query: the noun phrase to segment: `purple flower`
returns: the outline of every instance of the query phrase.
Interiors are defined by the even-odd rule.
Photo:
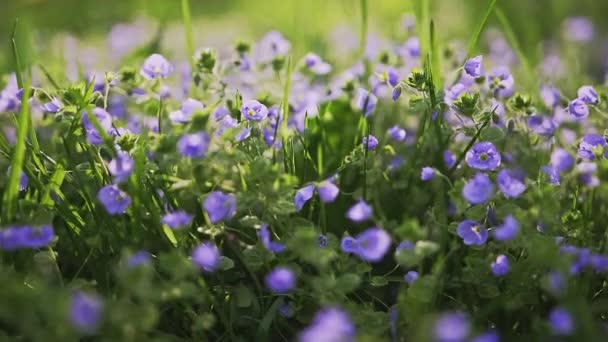
[[[590,133],[592,134],[586,134],[582,139],[579,145],[578,156],[583,159],[591,160],[595,159],[595,154],[604,154],[603,152],[604,148],[608,145],[605,138],[601,135]]]
[[[608,272],[608,256],[598,255],[593,254],[590,259],[590,263],[594,270],[598,273],[604,273]]]
[[[420,42],[418,38],[419,37],[411,37],[405,42],[404,46],[400,49],[402,54],[403,55],[412,58],[420,57]]]
[[[0,230],[0,249],[7,251],[10,251],[20,249],[36,249],[45,247],[52,243],[55,238],[53,227],[49,225],[38,227],[25,226],[21,227],[11,227]]]
[[[358,251],[359,247],[358,242],[355,238],[347,236],[342,238],[341,243],[341,250],[346,253],[355,253]]]
[[[556,148],[551,155],[551,159],[550,164],[560,172],[562,173],[567,172],[573,167],[574,163],[574,158],[569,152],[562,148]]]
[[[470,331],[470,324],[468,319],[464,313],[460,312],[449,312],[441,315],[434,325],[434,333],[435,341],[440,342],[464,342],[469,335]]]
[[[254,52],[255,60],[261,63],[267,63],[278,57],[286,55],[289,51],[291,46],[289,42],[283,36],[280,32],[276,31],[269,32],[256,44]]]
[[[197,246],[192,253],[192,260],[195,265],[203,272],[208,273],[212,273],[216,271],[220,266],[221,260],[221,256],[219,251],[217,247],[214,243],[207,241],[209,242],[204,242]]]
[[[488,237],[488,233],[487,229],[483,228],[480,223],[470,220],[464,220],[458,225],[457,230],[457,234],[462,238],[465,245],[484,245]]]
[[[145,78],[149,80],[153,80],[159,78],[165,78],[169,76],[174,70],[173,65],[160,54],[151,54],[145,61],[140,70],[140,74]]]
[[[241,142],[248,138],[250,136],[251,132],[251,128],[244,128],[238,132],[235,136],[236,143],[237,142]]]
[[[297,191],[295,196],[294,197],[294,206],[295,204],[296,211],[300,211],[303,207],[313,196],[315,187],[314,184],[310,184],[305,186]]]
[[[419,276],[418,272],[414,271],[410,271],[405,274],[404,278],[408,285],[412,285],[419,277]]]
[[[509,272],[510,265],[507,256],[501,254],[501,255],[497,256],[496,260],[491,264],[491,269],[493,274],[498,277],[501,277],[505,275]]]
[[[568,112],[573,116],[575,120],[580,120],[586,118],[589,114],[589,109],[585,102],[583,100],[579,99],[575,99],[569,104],[568,108]]]
[[[25,173],[23,172],[21,172],[20,176],[19,187],[19,191],[26,191],[28,186],[29,180],[29,179]]]
[[[548,289],[552,294],[556,296],[560,296],[564,293],[566,286],[566,280],[562,273],[558,271],[551,271],[547,276],[547,283]]]
[[[507,169],[503,169],[498,173],[497,178],[497,183],[500,190],[506,198],[517,198],[526,190],[526,186],[521,178],[520,180],[513,171]]]
[[[399,243],[396,249],[396,252],[406,249],[410,250],[415,248],[415,244],[410,241],[406,240],[404,240]]]
[[[372,135],[368,135],[370,136],[363,137],[363,139],[362,144],[364,149],[366,148],[369,150],[373,150],[377,147],[378,143],[378,140]]]
[[[485,73],[483,66],[483,56],[479,55],[479,56],[474,57],[466,61],[464,68],[465,71],[468,75],[476,78],[481,76]]]
[[[272,293],[277,294],[286,294],[290,292],[294,287],[296,282],[296,277],[294,273],[290,269],[283,267],[275,267],[271,272],[266,275],[265,280],[266,287],[270,289]]]
[[[431,167],[423,167],[421,171],[421,180],[426,181],[432,180],[434,178],[436,171]]]
[[[287,318],[291,318],[295,315],[295,311],[293,307],[293,306],[288,303],[283,303],[279,306],[278,310],[279,314],[284,317]]]
[[[50,113],[56,113],[62,110],[64,106],[62,102],[57,98],[53,97],[50,102],[47,103],[43,105],[45,112]]]
[[[391,237],[386,231],[380,228],[374,227],[366,230],[356,237],[357,244],[357,248],[354,253],[363,260],[369,262],[380,262],[384,256],[388,251],[391,245]]]
[[[236,213],[236,201],[234,195],[228,193],[224,193],[220,191],[215,191],[210,193],[204,201],[203,206],[208,215],[210,222],[214,224],[233,217]]]
[[[597,105],[599,102],[599,98],[597,93],[593,87],[588,85],[585,85],[580,87],[577,92],[578,99],[579,99],[588,104]]]
[[[151,254],[146,251],[142,250],[136,252],[130,256],[127,260],[126,264],[128,268],[136,268],[136,267],[149,265],[151,262]]]
[[[555,87],[547,85],[541,87],[540,94],[542,100],[545,105],[549,108],[553,108],[559,105],[561,96],[559,90]]]
[[[250,100],[246,102],[241,106],[241,113],[244,118],[250,121],[261,121],[265,119],[268,115],[268,108],[257,100]]]
[[[192,116],[195,112],[204,111],[204,105],[200,102],[196,100],[189,98],[182,103],[180,110],[174,111],[169,114],[170,120],[175,123],[186,123],[191,121]]]
[[[116,156],[108,165],[108,170],[114,178],[115,183],[121,183],[128,179],[135,167],[135,163],[128,153],[123,151],[119,151]]]
[[[564,24],[564,33],[567,40],[575,42],[586,42],[592,40],[594,36],[594,28],[592,22],[588,18],[584,17],[573,17],[567,19]]]
[[[180,229],[185,227],[191,224],[193,216],[189,214],[182,210],[178,210],[180,211],[170,212],[166,214],[162,217],[161,222],[166,225],[172,229]]]
[[[528,119],[528,125],[531,130],[537,134],[546,137],[550,137],[554,135],[557,125],[554,119],[550,117],[542,115],[531,115]]]
[[[347,211],[346,216],[348,218],[352,221],[357,222],[362,222],[368,220],[373,215],[373,210],[365,201],[361,199],[356,203]]]
[[[471,340],[471,342],[498,342],[500,341],[498,333],[492,330],[478,336]]]
[[[340,192],[339,188],[330,180],[326,180],[318,184],[317,188],[320,198],[323,203],[330,203],[335,201],[338,196]]]
[[[500,165],[501,161],[501,156],[494,145],[490,142],[478,142],[468,151],[465,156],[465,160],[470,167],[480,170],[487,171],[491,171],[496,169]]]
[[[87,136],[87,141],[94,145],[98,145],[102,143],[102,138],[100,133],[95,126],[90,120],[87,112],[83,112],[82,117],[82,122],[86,132]],[[97,107],[93,109],[92,114],[96,117],[100,124],[101,128],[109,134],[113,130],[112,123],[112,116],[108,112],[101,108]]]
[[[490,84],[490,89],[492,89],[496,95],[505,98],[509,97],[513,94],[514,90],[514,80],[508,68],[504,66],[500,66],[493,69],[490,73],[488,77],[488,81]]]
[[[487,202],[492,196],[494,192],[494,187],[490,179],[486,174],[482,173],[477,173],[474,177],[465,184],[462,191],[462,194],[469,204],[481,204]]]
[[[320,234],[318,238],[318,241],[319,247],[323,248],[328,246],[329,242],[328,243],[328,239],[325,235],[321,234]]]
[[[328,74],[331,70],[331,65],[322,60],[317,54],[311,53],[307,53],[304,58],[304,63],[306,67],[313,73],[317,75],[324,75]]]
[[[444,102],[449,105],[452,105],[463,93],[467,92],[468,88],[467,86],[461,83],[456,83],[448,89],[446,90],[444,98]]]
[[[366,90],[360,87],[357,91],[357,95],[355,101],[355,106],[358,110],[362,111],[365,117],[369,116],[375,108],[378,101],[377,97],[373,94],[370,93]]]
[[[393,88],[391,95],[391,97],[393,101],[397,101],[401,95],[402,93],[402,88],[399,86],[397,86]]]
[[[549,324],[553,333],[556,335],[569,335],[573,333],[575,328],[574,321],[569,311],[564,308],[560,307],[555,307],[549,314]]]
[[[356,327],[347,313],[338,307],[329,307],[321,310],[316,313],[310,325],[300,332],[298,339],[299,342],[319,342],[323,341],[328,342],[355,342]]]
[[[393,140],[398,141],[396,142],[401,142],[405,141],[407,135],[406,131],[397,125],[395,125],[387,130],[387,132]]]
[[[560,174],[559,170],[555,167],[551,165],[545,165],[541,167],[542,172],[546,174],[549,178],[549,183],[553,185],[560,185]]]
[[[87,294],[83,292],[76,292],[70,297],[69,312],[69,319],[73,327],[80,332],[84,334],[94,334],[98,329],[102,319],[103,309],[103,302],[96,296]]]
[[[443,159],[445,164],[447,168],[452,168],[455,164],[456,162],[456,158],[452,152],[448,150],[445,150],[443,153]]]
[[[260,229],[257,234],[263,246],[269,251],[275,253],[280,253],[286,250],[286,246],[282,244],[277,242],[271,241],[271,236],[268,227],[265,223],[261,225]]]
[[[495,228],[493,232],[494,237],[496,240],[504,242],[513,240],[517,235],[519,231],[519,223],[511,214],[505,217],[502,225]]]
[[[591,188],[599,185],[599,180],[594,174],[597,170],[597,164],[590,162],[582,162],[577,165],[577,171],[579,174],[579,178],[582,183],[586,186]]]
[[[177,144],[177,149],[181,155],[185,157],[192,158],[200,158],[205,156],[207,152],[209,146],[210,140],[209,136],[204,132],[198,132],[196,133],[183,135],[179,140]]]
[[[131,197],[119,189],[117,185],[109,185],[100,189],[97,195],[98,199],[110,215],[115,215],[125,213],[131,202]]]

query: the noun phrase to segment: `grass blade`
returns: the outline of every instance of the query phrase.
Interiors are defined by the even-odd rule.
[[[195,52],[194,49],[194,43],[192,25],[192,21],[191,17],[189,0],[182,0],[181,4],[182,6],[182,12],[186,42],[187,53],[193,69],[192,60]]]
[[[436,38],[434,22],[431,18],[430,23],[430,59],[432,74],[434,76],[432,80],[434,85],[436,89],[442,89],[441,72],[440,55],[438,49]],[[431,96],[435,97],[434,90],[433,88]]]
[[[538,89],[535,79],[534,75],[534,71],[528,59],[524,53],[517,39],[513,29],[509,21],[500,8],[501,7],[496,6],[494,12],[504,31],[507,40],[515,52],[523,67],[526,75],[525,78],[528,86],[536,87],[532,89]]]
[[[474,50],[486,24],[493,10],[497,0],[490,0],[490,2],[484,16],[478,25],[473,35],[470,39],[468,45],[466,58],[470,58]]]
[[[359,53],[360,58],[363,59],[365,56],[365,52],[367,44],[368,28],[368,7],[367,0],[360,0],[361,14],[360,40]]]

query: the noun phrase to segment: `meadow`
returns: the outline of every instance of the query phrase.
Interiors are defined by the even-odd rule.
[[[214,1],[121,0],[96,8],[94,2],[29,0],[6,3],[0,23],[0,106],[0,341],[294,341],[311,342],[388,341],[487,342],[508,341],[605,341],[608,337],[608,229],[608,130],[608,56],[606,26],[601,14],[608,5],[592,1],[421,0],[417,1]]]

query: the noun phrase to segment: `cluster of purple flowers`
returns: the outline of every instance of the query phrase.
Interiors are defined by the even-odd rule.
[[[55,239],[53,227],[49,225],[37,227],[29,226],[15,226],[4,228],[0,230],[0,249],[7,251],[11,251],[21,249],[36,249],[49,246]]]

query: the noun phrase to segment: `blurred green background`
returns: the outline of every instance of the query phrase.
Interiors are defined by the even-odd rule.
[[[278,29],[291,39],[297,52],[302,52],[304,48],[315,47],[337,24],[346,23],[358,28],[359,22],[360,0],[191,0],[192,13],[195,18],[195,35],[225,27],[242,32],[249,37],[255,37],[270,29]],[[13,21],[18,17],[29,22],[42,40],[56,33],[69,32],[81,37],[106,34],[114,24],[131,20],[142,15],[167,23],[181,20],[181,0],[0,0],[0,53],[0,71],[6,71],[10,64],[9,38]],[[597,26],[598,32],[605,32],[608,26],[605,16],[608,11],[608,0],[498,0],[498,5],[507,15],[524,50],[532,54],[540,41],[560,34],[562,20],[570,16],[579,15],[589,16]],[[466,40],[484,12],[489,0],[432,0],[432,15],[435,20],[439,41],[459,37]],[[368,0],[371,30],[390,34],[399,29],[399,20],[404,13],[411,12],[416,0]],[[497,19],[491,17],[490,26]]]

